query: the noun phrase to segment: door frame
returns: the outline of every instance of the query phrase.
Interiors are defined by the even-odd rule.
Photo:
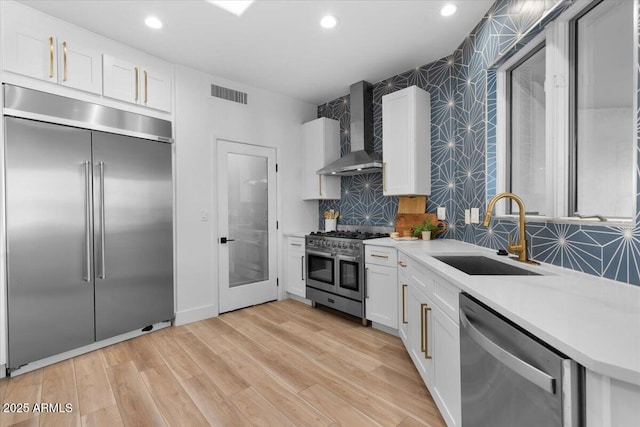
[[[214,137],[212,151],[215,184],[212,189],[213,197],[213,206],[212,213],[215,213],[216,221],[212,238],[212,243],[215,247],[213,265],[217,265],[216,279],[217,277],[218,314],[223,313],[279,299],[279,239],[277,223],[278,219],[278,192],[276,168],[277,164],[277,147],[246,143],[227,138]],[[268,150],[268,174],[270,187],[274,186],[272,196],[268,198],[269,214],[268,224],[269,246],[269,276],[267,280],[246,285],[239,286],[237,291],[253,289],[252,295],[241,306],[230,301],[223,300],[230,295],[222,296],[227,291],[228,277],[228,253],[224,256],[225,247],[220,242],[220,237],[228,237],[228,219],[228,215],[223,215],[221,207],[228,202],[222,199],[222,182],[220,175],[225,162],[219,152],[224,145],[237,150],[238,154],[252,155],[256,152],[250,150]],[[265,291],[260,289],[266,281],[269,288]]]

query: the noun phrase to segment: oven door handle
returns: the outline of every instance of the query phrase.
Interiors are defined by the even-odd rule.
[[[338,255],[338,259],[341,260],[353,262],[357,262],[360,261],[360,257],[356,256],[352,256]]]
[[[319,252],[308,250],[306,250],[306,254],[309,255],[313,255],[328,258],[332,258],[336,255],[335,254],[327,252]]]
[[[471,322],[467,317],[463,310],[460,310],[460,320],[461,324],[471,339],[477,343],[481,348],[507,367],[517,374],[551,394],[555,394],[556,386],[556,380],[552,377],[521,359],[518,358],[491,340],[479,331]]]

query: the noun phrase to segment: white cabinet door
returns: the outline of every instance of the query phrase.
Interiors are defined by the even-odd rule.
[[[132,63],[107,55],[103,55],[103,94],[108,97],[131,103],[139,103],[140,94],[139,67]]]
[[[319,175],[315,172],[340,157],[339,122],[335,120],[324,118],[320,118],[303,124],[303,175],[302,179],[303,191],[303,200],[340,199],[340,184],[341,180],[339,176],[331,176]]]
[[[3,65],[5,70],[42,80],[56,82],[57,77],[56,54],[55,56],[56,42],[54,34],[45,26],[39,25],[39,22],[30,22],[27,26],[19,14],[10,19],[6,16],[3,20]],[[2,12],[7,13],[10,9],[5,5]]]
[[[449,427],[461,425],[461,394],[459,326],[444,313],[436,304],[431,307],[431,331],[433,335],[433,346],[431,350],[433,359],[433,373],[432,394],[444,419]]]
[[[432,324],[430,321],[430,301],[413,286],[409,283],[409,288],[407,306],[409,353],[420,375],[430,391],[432,391],[433,377],[433,368],[432,357],[433,341]]]
[[[141,96],[143,105],[152,108],[164,111],[171,111],[171,84],[170,75],[147,67],[142,68],[142,85]]]
[[[409,287],[409,280],[401,270],[398,273],[398,329],[399,335],[405,347],[408,348],[408,322],[407,311]]]
[[[395,195],[429,195],[431,191],[430,164],[430,98],[428,93],[412,85],[411,87],[383,96],[383,192],[384,196]]]
[[[85,46],[75,40],[64,37],[58,39],[57,51],[58,77],[58,83],[65,86],[81,90],[98,94],[102,94],[102,65],[101,61],[102,55],[94,49]]]
[[[397,271],[395,267],[389,267],[372,264],[366,264],[366,299],[365,303],[366,313],[366,319],[376,322],[394,329],[398,329],[397,298]]]
[[[287,258],[286,291],[291,294],[304,298],[306,297],[304,260],[305,262],[304,242],[304,238],[289,237],[287,245]]]
[[[103,90],[104,96],[164,111],[171,111],[171,86],[170,71],[163,72],[152,67],[144,66],[105,54],[103,58]]]

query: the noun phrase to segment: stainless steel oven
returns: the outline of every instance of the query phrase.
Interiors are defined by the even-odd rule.
[[[306,295],[314,304],[319,303],[362,318],[362,322],[366,325],[364,302],[366,283],[365,284],[364,247],[363,240],[369,238],[386,237],[386,234],[379,234],[339,231],[327,233],[313,233],[305,238]]]
[[[350,255],[333,252],[306,249],[306,269],[307,285],[316,288],[352,299],[362,300],[363,288],[363,284],[361,280],[364,268],[361,254],[350,251]]]

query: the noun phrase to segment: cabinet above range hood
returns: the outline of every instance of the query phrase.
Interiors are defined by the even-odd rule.
[[[351,145],[351,152],[316,172],[320,175],[339,175],[346,176],[370,173],[380,173],[382,168],[382,154],[374,152],[373,143],[373,121],[372,98],[372,84],[362,81],[351,85],[350,92],[351,121],[350,125]]]

